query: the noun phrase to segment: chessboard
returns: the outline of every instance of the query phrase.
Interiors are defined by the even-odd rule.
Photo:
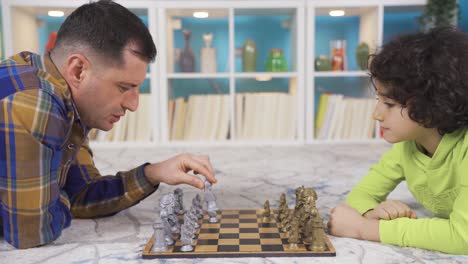
[[[164,252],[156,252],[152,251],[153,241],[153,235],[149,240],[143,252],[143,259],[162,258],[224,258],[247,257],[325,257],[336,256],[336,252],[327,235],[324,236],[326,247],[324,251],[318,252],[309,250],[304,244],[298,244],[298,249],[290,249],[287,237],[279,228],[276,219],[276,210],[272,210],[271,220],[267,222],[263,222],[262,210],[220,210],[217,215],[220,223],[208,223],[209,216],[205,214],[203,218],[199,220],[201,227],[197,229],[195,238],[193,244],[193,251],[189,252],[185,252],[181,251],[181,243],[178,238],[175,244],[168,247],[168,250]]]

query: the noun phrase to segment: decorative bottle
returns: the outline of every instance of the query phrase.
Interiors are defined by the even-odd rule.
[[[344,40],[332,40],[330,43],[331,47],[331,51],[332,55],[331,54],[332,70],[335,71],[345,71],[346,69],[346,56],[345,52],[346,46],[346,41]]]
[[[269,58],[267,59],[266,66],[266,71],[269,72],[283,72],[287,71],[287,63],[285,57],[284,57],[281,49],[277,48],[270,50]]]
[[[195,57],[191,47],[190,46],[190,39],[192,31],[190,30],[183,30],[183,33],[185,41],[185,47],[180,56],[179,63],[180,71],[183,72],[194,72],[195,70]]]
[[[201,55],[200,59],[201,63],[201,72],[204,73],[213,73],[217,72],[216,57],[216,49],[210,46],[213,38],[213,33],[208,33],[210,34],[203,34],[203,38],[205,45],[206,46],[202,48],[200,53]]]
[[[242,68],[243,72],[252,72],[256,71],[256,66],[257,50],[255,42],[252,40],[247,40],[244,45],[242,51]]]

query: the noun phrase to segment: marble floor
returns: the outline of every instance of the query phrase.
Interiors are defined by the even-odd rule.
[[[262,208],[264,201],[268,199],[272,207],[277,207],[280,193],[287,193],[291,206],[295,187],[302,185],[314,187],[319,195],[318,208],[323,218],[327,221],[330,209],[343,202],[348,192],[390,146],[384,143],[370,144],[324,144],[293,146],[237,146],[191,147],[127,148],[103,148],[94,150],[96,165],[103,174],[112,174],[120,170],[127,170],[146,162],[156,162],[182,152],[202,153],[209,154],[219,182],[212,187],[218,201],[218,207],[223,209]],[[64,230],[62,236],[51,244],[46,246],[24,250],[16,250],[4,241],[0,241],[0,263],[198,263],[397,263],[468,263],[468,256],[456,256],[418,249],[397,247],[378,243],[329,236],[337,252],[336,257],[313,258],[254,258],[144,260],[141,257],[142,251],[152,231],[151,225],[154,220],[154,209],[161,194],[173,191],[175,186],[162,185],[158,191],[135,206],[110,217],[97,219],[74,219],[70,227]],[[411,196],[402,183],[389,197],[402,200],[415,209],[420,217],[430,216]],[[187,186],[182,186],[186,204],[201,191]]]

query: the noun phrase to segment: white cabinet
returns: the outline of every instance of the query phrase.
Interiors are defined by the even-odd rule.
[[[371,141],[380,138],[378,125],[372,118],[373,107],[375,103],[374,89],[371,83],[368,73],[360,65],[365,66],[365,60],[357,58],[359,45],[363,43],[367,44],[370,54],[375,53],[384,42],[398,34],[413,32],[419,29],[413,20],[418,16],[425,5],[425,1],[343,1],[309,0],[307,4],[307,41],[306,48],[307,52],[306,71],[306,128],[305,133],[307,142],[328,142]],[[333,12],[344,13],[344,16],[332,16]]]
[[[359,1],[355,0],[225,1],[118,1],[140,17],[148,27],[155,41],[158,51],[156,62],[151,65],[141,89],[141,107],[136,113],[121,121],[111,133],[98,136],[103,142],[97,145],[139,145],[200,143],[205,144],[265,144],[285,144],[327,142],[348,142],[358,140],[372,141],[379,138],[379,129],[371,119],[373,91],[367,72],[358,67],[356,49],[360,43],[367,43],[372,54],[384,43],[396,35],[419,30],[416,19],[421,13],[426,0],[378,0]],[[2,31],[5,56],[25,49],[42,53],[49,34],[57,30],[64,18],[51,18],[46,15],[47,10],[58,9],[68,14],[86,1],[45,0],[40,2],[28,0],[2,0]],[[320,55],[343,62],[331,66],[342,67],[340,71],[330,70],[326,67],[315,67],[315,61]],[[344,16],[332,17],[328,14],[333,10],[343,10]],[[326,112],[330,103],[336,107],[331,114]],[[185,41],[184,32],[191,32]],[[342,51],[343,56],[333,56]]]

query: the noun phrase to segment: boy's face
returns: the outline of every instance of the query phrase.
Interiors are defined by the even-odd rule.
[[[120,120],[125,114],[126,110],[133,111],[137,110],[139,99],[139,87],[144,80],[148,64],[140,58],[132,53],[128,48],[123,51],[123,57],[124,65],[105,67],[90,67],[83,80],[80,84],[80,89],[77,89],[73,97],[77,107],[81,119],[85,125],[91,128],[97,128],[106,131],[112,129],[114,123]]]
[[[373,115],[374,119],[380,122],[380,127],[383,134],[383,138],[390,143],[395,143],[408,140],[413,140],[418,141],[427,134],[427,128],[425,128],[414,121],[408,116],[408,109],[397,102],[385,96],[386,92],[385,87],[377,80],[375,80],[375,85],[377,96],[377,103]]]

